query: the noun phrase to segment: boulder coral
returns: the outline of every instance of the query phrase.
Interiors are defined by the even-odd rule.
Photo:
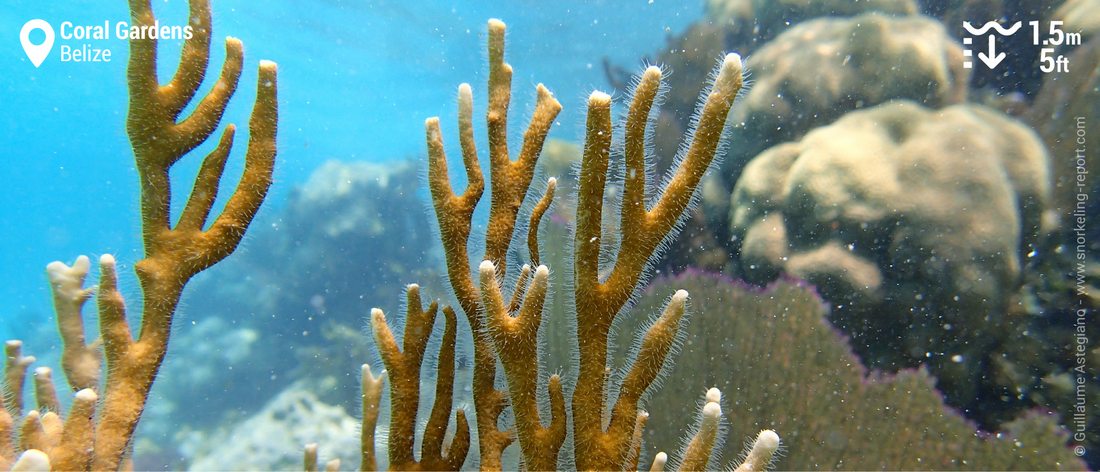
[[[978,354],[988,347],[1019,279],[1022,267],[1050,227],[1050,174],[1047,153],[1035,132],[1001,113],[976,105],[957,105],[936,111],[911,102],[898,101],[849,114],[831,125],[814,130],[799,141],[773,147],[749,162],[731,197],[731,228],[740,247],[742,271],[752,282],[763,283],[787,272],[818,285],[828,299],[837,304],[833,319],[855,337],[895,332],[900,341],[887,337],[891,352],[900,352],[902,364],[929,360],[935,374],[955,387],[958,398],[973,399],[982,360]]]
[[[811,129],[828,124],[851,110],[870,107],[895,99],[910,99],[930,107],[939,107],[961,102],[966,98],[968,73],[963,67],[962,47],[949,37],[942,24],[930,18],[919,16],[892,17],[875,12],[849,18],[820,18],[802,23],[788,30],[755,52],[745,63],[752,80],[750,89],[734,108],[732,119],[741,126],[735,130],[735,138],[744,145],[731,150],[723,167],[722,175],[731,187],[748,159],[770,146],[798,138]]]

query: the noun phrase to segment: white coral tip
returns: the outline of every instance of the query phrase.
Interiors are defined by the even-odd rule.
[[[724,69],[735,67],[737,71],[740,71],[743,67],[742,59],[740,55],[736,53],[729,53],[724,57],[722,67]]]
[[[717,420],[721,415],[721,408],[719,404],[715,402],[709,402],[703,407],[703,412],[704,418],[711,420]]]
[[[676,291],[672,297],[672,301],[678,303],[684,303],[690,294],[685,290],[681,289]]]
[[[16,462],[12,465],[10,470],[24,472],[40,471],[45,472],[50,471],[51,468],[49,456],[42,451],[35,449],[28,449],[21,454]]]
[[[650,471],[663,471],[666,464],[668,460],[668,455],[664,452],[659,452],[654,458]]]
[[[770,451],[774,451],[779,448],[780,439],[777,433],[772,430],[764,430],[759,433],[755,445],[755,447],[764,449]]]
[[[95,391],[89,388],[86,388],[79,391],[75,394],[75,399],[79,401],[88,402],[94,402],[98,401],[98,396]]]
[[[592,92],[588,100],[589,106],[609,106],[611,101],[611,96],[608,94],[598,90]]]

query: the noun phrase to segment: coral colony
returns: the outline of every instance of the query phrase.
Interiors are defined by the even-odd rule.
[[[0,411],[0,432],[19,431],[19,435],[3,434],[0,443],[0,466],[26,470],[109,470],[126,468],[133,435],[168,347],[172,320],[184,286],[192,277],[233,253],[267,194],[274,166],[277,121],[276,64],[260,61],[256,100],[251,117],[244,175],[221,213],[211,220],[210,213],[235,134],[235,125],[226,125],[215,149],[205,157],[187,202],[175,227],[170,222],[170,168],[215,132],[228,102],[235,92],[243,63],[243,44],[235,38],[226,39],[226,60],[215,88],[200,99],[191,115],[181,118],[182,111],[192,102],[204,77],[209,60],[211,14],[209,2],[197,0],[190,3],[190,24],[195,26],[193,38],[185,42],[178,71],[167,85],[159,85],[156,72],[157,40],[146,38],[132,41],[128,72],[130,103],[127,126],[141,183],[141,216],[145,257],[134,266],[142,289],[142,320],[136,338],[127,322],[124,302],[116,286],[115,258],[107,254],[100,258],[100,278],[97,290],[82,287],[91,263],[83,256],[70,267],[56,261],[47,268],[64,347],[62,365],[75,398],[63,421],[48,369],[35,372],[35,390],[39,408],[25,413],[21,392],[27,365],[34,359],[21,356],[19,341],[7,343],[6,408]],[[81,312],[83,304],[93,296],[97,298],[100,339],[87,342]],[[155,21],[149,0],[130,0],[131,20],[134,27],[151,27]]]
[[[474,141],[472,90],[467,83],[459,87],[459,134],[468,186],[460,195],[451,187],[438,117],[426,120],[430,186],[453,291],[474,333],[473,389],[480,467],[491,470],[509,467],[501,461],[504,449],[517,438],[525,468],[550,471],[567,465],[582,470],[636,470],[639,464],[643,430],[649,416],[640,401],[664,369],[681,331],[688,294],[681,289],[671,296],[660,317],[648,326],[621,384],[613,385],[608,367],[609,332],[617,316],[638,316],[625,309],[659,246],[673,233],[720,144],[728,112],[742,84],[740,56],[726,55],[700,110],[696,131],[679,165],[653,204],[646,200],[646,147],[650,113],[661,85],[661,69],[648,67],[639,79],[626,120],[624,142],[626,172],[620,210],[621,228],[636,228],[624,234],[610,272],[600,276],[604,209],[612,142],[611,96],[598,91],[589,96],[585,144],[580,172],[573,257],[573,315],[580,372],[572,389],[572,425],[568,424],[562,380],[556,373],[546,378],[549,415],[539,410],[539,330],[548,289],[549,267],[540,264],[538,226],[554,195],[557,181],[552,177],[530,214],[526,240],[530,263],[522,266],[508,301],[501,288],[517,223],[545,138],[561,106],[545,87],[538,84],[536,108],[515,161],[507,148],[506,122],[511,92],[511,66],[504,62],[504,23],[489,21],[489,108],[486,116],[489,136],[490,210],[485,237],[485,251],[475,277],[468,262],[473,213],[486,187]],[[381,309],[372,310],[371,323],[390,380],[391,408],[388,448],[391,469],[454,469],[462,465],[471,442],[464,410],[455,411],[456,433],[446,448],[444,438],[452,408],[456,313],[449,307],[441,308],[446,318],[433,407],[423,433],[423,453],[418,461],[413,455],[422,359],[439,305],[423,308],[417,284],[407,287],[407,312],[403,350],[399,347]],[[721,444],[721,393],[713,388],[706,394],[696,431],[676,464],[686,470],[705,470]],[[375,467],[372,439],[384,375],[377,377],[364,365],[364,469]],[[761,470],[767,466],[780,441],[773,431],[763,431],[740,466],[741,470]],[[499,428],[498,419],[509,405],[515,418],[515,431]],[[494,387],[497,361],[503,366],[507,391]],[[659,452],[652,467],[662,470],[669,456]],[[561,452],[570,431],[572,451]],[[619,392],[609,407],[609,391]]]

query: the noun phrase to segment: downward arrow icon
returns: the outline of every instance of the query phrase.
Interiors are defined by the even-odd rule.
[[[1003,52],[997,54],[995,46],[995,36],[991,34],[988,35],[989,49],[989,55],[983,52],[979,52],[978,56],[990,69],[994,69],[1007,55]]]

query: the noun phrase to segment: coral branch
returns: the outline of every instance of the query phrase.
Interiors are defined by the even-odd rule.
[[[43,472],[51,470],[65,470],[59,468],[57,469],[53,468],[50,457],[45,452],[34,449],[30,449],[21,454],[17,461],[11,467],[11,472]]]
[[[548,178],[547,187],[543,196],[536,204],[531,213],[527,239],[531,264],[540,265],[538,233],[541,221],[546,212],[550,207],[553,200],[557,181],[555,177]]]
[[[51,462],[57,470],[89,470],[93,458],[92,453],[94,449],[94,415],[98,397],[92,389],[83,389],[76,394],[72,405],[65,420],[60,444],[51,453]]]
[[[34,379],[35,395],[38,409],[56,413],[60,412],[60,404],[52,377],[52,370],[48,367],[38,367],[34,373]]]
[[[474,360],[473,389],[482,468],[501,469],[500,455],[513,440],[511,433],[500,429],[497,420],[508,404],[506,396],[494,387],[496,360],[489,341],[482,336],[481,297],[473,279],[468,249],[473,211],[482,197],[484,186],[473,135],[472,116],[472,91],[467,83],[459,87],[459,125],[460,141],[469,184],[462,195],[456,195],[450,184],[438,118],[429,118],[425,123],[429,160],[429,184],[443,244],[451,286],[474,333]],[[542,84],[538,84],[535,112],[525,133],[522,148],[516,160],[512,161],[507,144],[507,116],[511,95],[512,67],[504,62],[504,23],[498,20],[489,20],[489,100],[486,118],[487,125],[491,179],[490,212],[485,235],[485,250],[482,260],[490,260],[500,268],[498,276],[503,276],[518,214],[531,183],[538,157],[551,126],[562,106]]]
[[[650,472],[663,472],[667,463],[668,459],[667,453],[663,452],[659,452],[659,453],[655,455],[654,459],[650,468]]]
[[[556,470],[559,451],[565,439],[566,431],[564,399],[560,379],[556,374],[549,379],[548,387],[551,409],[551,415],[548,427],[543,428],[538,409],[537,393],[538,383],[538,330],[546,297],[549,274],[547,266],[539,266],[535,271],[533,279],[516,316],[511,316],[506,307],[498,284],[495,266],[491,261],[486,260],[479,266],[482,300],[485,311],[487,331],[507,376],[509,396],[516,421],[517,434],[526,467],[531,470]]]
[[[615,262],[605,280],[601,281],[599,263],[602,244],[604,194],[611,150],[610,95],[595,91],[589,98],[585,148],[582,158],[574,246],[574,290],[580,358],[580,371],[572,405],[577,445],[577,466],[581,469],[616,469],[624,467],[623,459],[629,457],[639,399],[656,378],[676,338],[686,292],[675,295],[664,313],[647,334],[635,363],[625,380],[605,431],[603,425],[607,377],[607,349],[610,326],[636,290],[645,267],[653,257],[660,243],[669,236],[687,208],[703,175],[713,160],[723,133],[728,112],[742,84],[740,56],[730,53],[724,58],[716,79],[701,110],[697,128],[685,157],[672,175],[659,200],[652,209],[645,209],[645,154],[648,117],[660,86],[661,71],[654,67],[648,68],[641,77],[627,118],[625,146],[626,171],[620,220],[624,231]]]
[[[735,472],[764,472],[771,463],[780,444],[780,438],[773,430],[763,430],[759,434],[746,453],[744,461],[735,469]]]
[[[419,286],[412,284],[407,287],[405,330],[400,349],[381,309],[374,308],[371,313],[371,324],[377,345],[390,379],[391,413],[388,449],[390,469],[456,470],[464,462],[470,444],[468,427],[463,411],[456,412],[457,431],[451,445],[444,454],[444,440],[452,404],[454,373],[454,353],[456,338],[456,315],[448,308],[444,309],[446,323],[437,370],[437,394],[422,440],[421,460],[416,460],[413,455],[420,395],[420,375],[425,353],[438,310],[438,303],[433,301],[427,309],[422,308]]]
[[[685,449],[679,470],[693,471],[698,470],[707,470],[713,452],[721,441],[720,436],[720,425],[722,418],[722,413],[720,403],[721,394],[717,388],[712,388],[707,391],[704,405],[700,411],[699,422],[696,432]]]
[[[14,419],[22,415],[23,407],[23,391],[27,369],[36,359],[32,356],[22,356],[22,341],[12,340],[5,343],[5,351],[6,359],[5,363],[4,394],[4,402],[8,412]]]
[[[622,382],[618,399],[613,407],[611,420],[608,430],[610,436],[621,439],[630,436],[633,432],[638,404],[645,391],[659,375],[663,369],[664,363],[675,343],[686,308],[687,292],[679,289],[671,298],[663,313],[646,332],[637,355],[628,373]]]
[[[303,453],[303,470],[306,472],[318,472],[318,449],[319,447],[317,443],[310,443],[305,445]]]

